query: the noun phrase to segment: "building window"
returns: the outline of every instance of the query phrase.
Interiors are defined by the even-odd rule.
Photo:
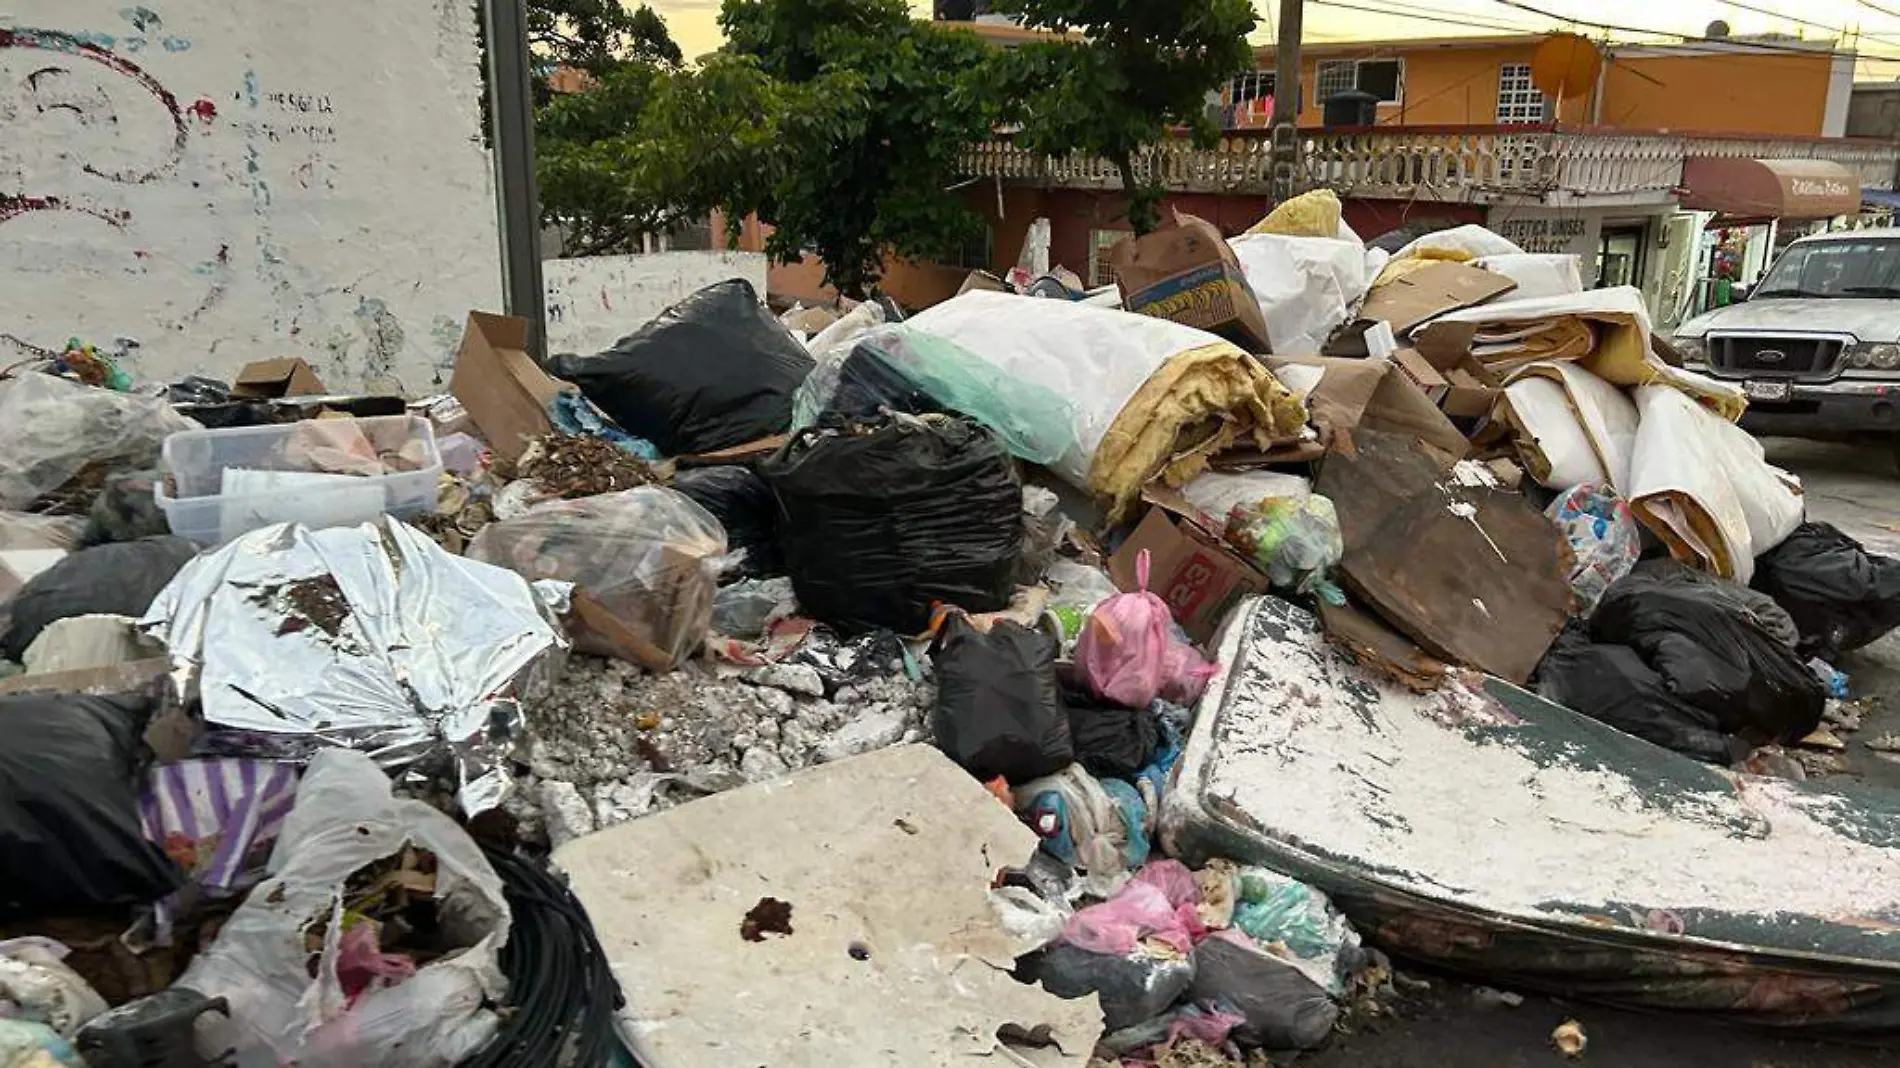
[[[1093,288],[1117,284],[1119,279],[1110,261],[1110,250],[1123,239],[1130,236],[1130,232],[1122,230],[1092,230],[1091,235],[1091,251],[1089,285]]]
[[[1546,97],[1532,83],[1532,67],[1528,64],[1505,64],[1500,67],[1497,115],[1497,122],[1502,125],[1543,123],[1546,116]]]
[[[1263,128],[1270,124],[1276,81],[1275,72],[1256,70],[1235,76],[1224,92],[1219,120],[1226,128]]]
[[[1318,63],[1316,71],[1316,95],[1321,106],[1334,95],[1354,90],[1369,93],[1381,103],[1399,103],[1403,98],[1404,66],[1401,59],[1375,60],[1323,60]]]
[[[992,269],[994,244],[994,227],[986,223],[979,232],[973,233],[965,239],[952,259],[941,261],[942,265],[970,271],[988,271]]]

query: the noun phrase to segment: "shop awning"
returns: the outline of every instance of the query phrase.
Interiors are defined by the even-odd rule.
[[[1862,194],[1857,177],[1841,165],[1830,161],[1807,159],[1761,159],[1704,157],[1685,160],[1681,206],[1686,209],[1712,211],[1725,215],[1804,219],[1816,219],[1859,214]]]

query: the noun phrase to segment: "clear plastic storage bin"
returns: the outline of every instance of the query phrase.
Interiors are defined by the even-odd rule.
[[[435,511],[443,463],[428,420],[406,415],[364,418],[352,420],[379,455],[400,452],[420,459],[420,468],[378,475],[336,473],[319,467],[307,449],[286,449],[302,434],[322,433],[308,428],[328,422],[321,420],[269,426],[185,431],[167,436],[162,447],[162,466],[169,479],[155,486],[156,501],[166,514],[172,532],[209,547],[278,522],[297,522],[313,527],[345,526],[372,520],[384,513],[405,519]]]

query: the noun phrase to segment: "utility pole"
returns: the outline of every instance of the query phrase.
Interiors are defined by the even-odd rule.
[[[525,0],[485,0],[483,6],[487,47],[488,81],[502,251],[504,297],[506,313],[529,321],[528,351],[537,358],[545,358],[545,297],[539,244],[540,216],[535,174],[534,119]]]
[[[1295,195],[1298,154],[1297,124],[1301,93],[1300,64],[1303,0],[1280,0],[1276,41],[1276,62],[1271,134],[1273,199],[1277,204]]]

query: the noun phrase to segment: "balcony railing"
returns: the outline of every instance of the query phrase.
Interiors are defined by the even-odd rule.
[[[1377,198],[1422,198],[1471,203],[1524,199],[1578,202],[1607,198],[1667,200],[1681,182],[1684,159],[1697,156],[1827,159],[1842,164],[1866,187],[1893,188],[1900,145],[1862,140],[1719,136],[1528,126],[1524,127],[1401,127],[1301,131],[1301,188],[1331,188],[1343,195]],[[1182,192],[1267,194],[1271,191],[1271,146],[1263,131],[1232,132],[1206,150],[1179,139],[1148,148],[1133,160],[1136,176]],[[971,146],[964,160],[969,176],[1072,188],[1119,189],[1120,175],[1107,160],[1080,156],[1053,157],[1029,153],[1005,138]]]

